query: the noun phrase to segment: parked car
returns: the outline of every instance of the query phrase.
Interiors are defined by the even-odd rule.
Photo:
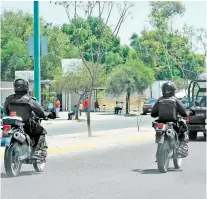
[[[145,104],[144,102],[143,109],[143,115],[146,115],[147,113],[151,113],[153,107],[157,100],[155,99],[149,99]]]
[[[196,140],[198,131],[199,132],[203,132],[203,133],[206,138],[206,113],[207,109],[206,104],[206,91],[207,93],[206,84],[206,80],[195,80],[190,83],[188,90],[188,94],[189,104],[188,109],[190,113],[190,117],[189,115],[186,120],[188,126],[189,132],[189,139],[192,140]]]
[[[186,108],[189,107],[190,102],[189,101],[187,98],[184,98],[181,100],[184,105]]]

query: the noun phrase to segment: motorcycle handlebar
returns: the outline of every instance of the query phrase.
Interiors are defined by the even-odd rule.
[[[35,117],[36,120],[40,120],[40,122],[43,120],[47,120],[52,119],[50,120],[55,119],[56,119],[56,113],[54,112],[50,112],[46,114],[45,113],[46,117],[44,118]]]

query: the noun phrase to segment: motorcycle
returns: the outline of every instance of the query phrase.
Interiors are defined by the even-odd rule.
[[[159,123],[155,121],[154,123],[153,121],[153,126],[156,132],[156,139],[157,147],[156,160],[159,172],[164,173],[165,173],[168,171],[169,167],[169,162],[172,158],[175,169],[179,169],[181,166],[183,157],[177,154],[178,148],[180,147],[179,134],[173,128],[174,125],[177,125],[173,122],[163,123]]]
[[[45,166],[46,160],[42,161],[38,160],[33,160],[32,157],[35,151],[35,140],[27,134],[25,132],[24,128],[25,124],[23,122],[21,117],[17,117],[15,112],[12,112],[10,116],[2,118],[3,127],[2,131],[1,146],[5,147],[4,156],[4,165],[6,173],[9,177],[14,177],[18,176],[21,171],[22,164],[32,164],[36,172],[43,172]],[[30,119],[32,120],[39,123],[40,124],[42,119],[38,118],[34,118]],[[47,117],[46,120],[48,119]]]

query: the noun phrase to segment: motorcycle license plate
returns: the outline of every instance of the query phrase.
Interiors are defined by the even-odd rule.
[[[1,140],[1,146],[9,146],[10,144],[11,138],[13,137],[2,137]]]

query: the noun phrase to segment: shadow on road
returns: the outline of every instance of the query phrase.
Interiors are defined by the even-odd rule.
[[[123,114],[114,114],[112,111],[111,113],[107,112],[105,113],[103,112],[96,115],[107,115],[105,116],[110,115],[123,116]]]
[[[69,119],[66,118],[57,118],[53,120],[48,120],[49,122],[53,121],[51,122],[56,121],[67,121]],[[71,120],[69,120],[69,121],[70,121]]]
[[[25,176],[37,175],[42,174],[34,171],[22,171],[19,175],[18,177]],[[4,178],[2,179],[7,178],[12,178],[6,175],[8,174],[4,173],[1,173],[1,178]]]
[[[137,117],[137,114],[130,113],[128,114],[123,113],[119,114],[121,113],[117,114],[116,114],[112,112],[113,113],[100,113],[97,115],[105,115],[106,116],[113,115],[119,117],[117,116],[121,117],[119,116],[124,117],[122,116],[127,117]]]
[[[188,142],[206,142],[206,138],[203,136],[199,137],[198,136],[196,140],[191,140]]]
[[[163,174],[161,173],[160,173],[158,169],[143,169],[145,170],[141,169],[136,169],[131,171],[136,172],[137,172],[141,174]],[[168,172],[179,172],[183,170],[179,169],[169,168]]]

